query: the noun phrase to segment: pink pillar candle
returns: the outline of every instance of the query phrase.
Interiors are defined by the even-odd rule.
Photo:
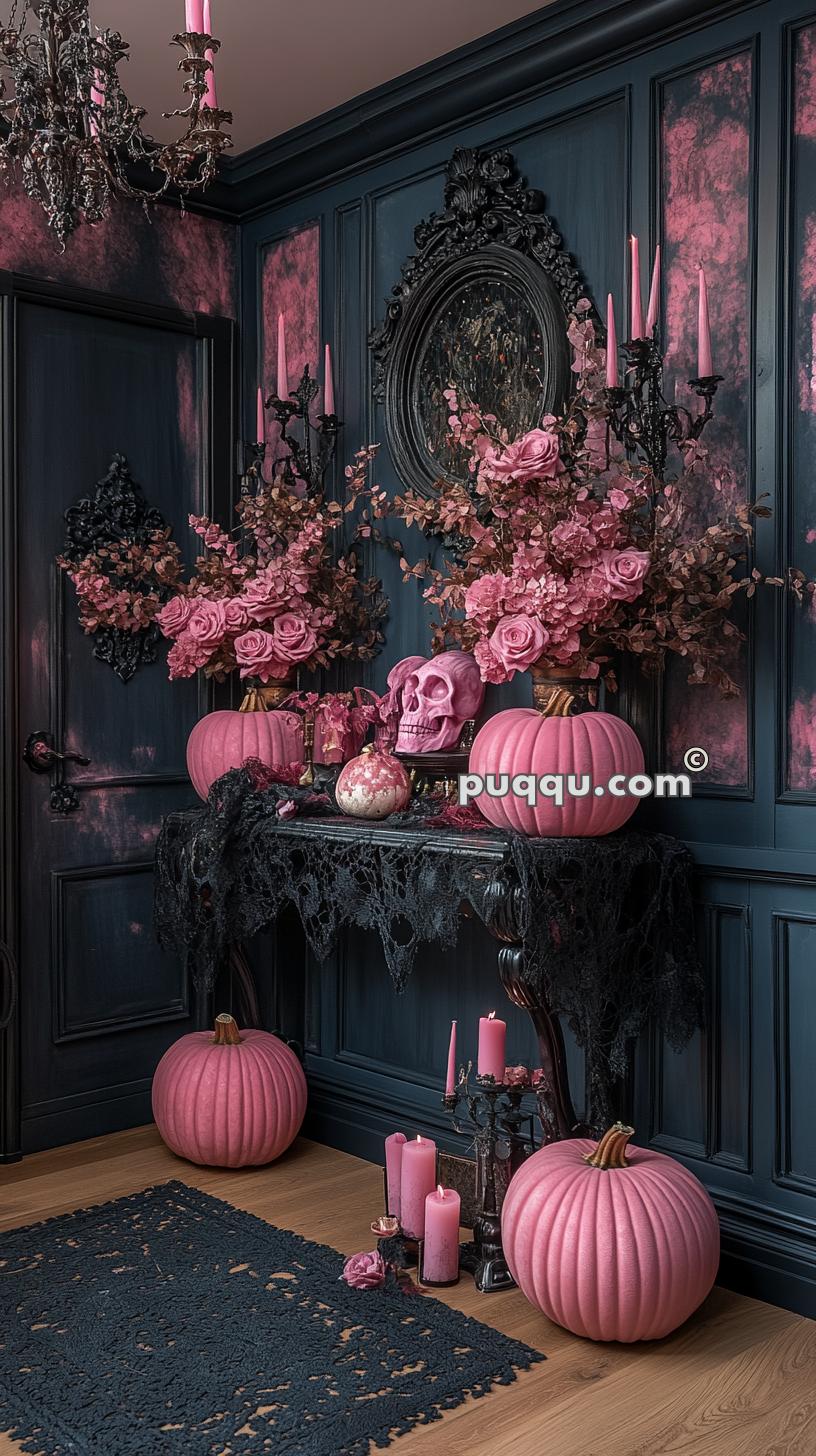
[[[324,359],[324,414],[328,416],[335,414],[335,404],[331,352],[328,342],[325,346]]]
[[[209,69],[206,74],[207,89],[202,104],[213,109],[217,109],[218,104],[214,69]],[[202,16],[204,33],[213,36],[210,0],[203,0],[203,7]],[[208,49],[205,53],[206,58],[212,65],[214,61],[214,55],[212,50]]]
[[[707,285],[704,269],[700,266],[698,274],[698,355],[697,374],[699,378],[711,377],[714,373],[712,359]]]
[[[460,1196],[456,1191],[439,1186],[428,1194],[425,1201],[425,1226],[421,1276],[424,1281],[436,1284],[452,1283],[458,1278],[459,1264]]]
[[[644,338],[644,330],[641,293],[640,274],[639,240],[634,234],[630,240],[631,264],[631,317],[630,336],[631,340]]]
[[[265,443],[266,436],[265,425],[265,414],[262,388],[258,385],[257,394],[256,417],[256,443]]]
[[[203,0],[185,0],[185,27],[188,32],[200,34],[205,33],[204,19]]]
[[[400,1223],[403,1233],[410,1238],[423,1239],[425,1230],[425,1204],[427,1196],[436,1186],[436,1145],[434,1141],[418,1136],[415,1140],[407,1141],[401,1151],[402,1155],[400,1194]]]
[[[400,1219],[400,1191],[402,1158],[403,1148],[407,1140],[405,1134],[396,1131],[385,1139],[386,1181],[386,1189],[387,1213]]]
[[[456,1058],[457,1036],[457,1023],[454,1019],[451,1024],[451,1029],[448,1056],[445,1095],[451,1096],[455,1093],[456,1079]]]
[[[647,313],[646,326],[647,335],[651,336],[654,330],[659,312],[660,292],[661,257],[661,247],[656,245]]]
[[[617,388],[619,384],[618,349],[613,295],[609,292],[607,302],[607,339],[606,362],[606,386],[610,389]]]
[[[282,311],[278,316],[277,347],[277,382],[276,386],[278,398],[284,400],[288,398],[289,389],[288,382],[288,368],[285,329],[285,318]]]
[[[478,1076],[483,1077],[492,1076],[499,1085],[504,1083],[506,1044],[506,1022],[495,1017],[495,1012],[491,1012],[489,1016],[480,1018],[479,1027],[477,1069]]]

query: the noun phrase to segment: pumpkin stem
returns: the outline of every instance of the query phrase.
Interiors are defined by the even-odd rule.
[[[222,1013],[215,1016],[213,1044],[220,1045],[238,1045],[241,1041],[240,1031],[234,1018],[229,1013]]]
[[[533,703],[534,708],[544,717],[562,717],[571,716],[577,704],[579,711],[585,704],[585,686],[580,679],[569,676],[568,672],[534,663],[531,668]]]
[[[629,1140],[634,1134],[634,1128],[617,1121],[602,1137],[593,1152],[585,1155],[584,1161],[590,1166],[605,1170],[623,1168],[627,1167],[626,1148]]]

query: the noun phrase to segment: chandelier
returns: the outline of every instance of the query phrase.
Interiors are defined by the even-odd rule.
[[[208,74],[220,42],[205,33],[186,31],[171,38],[185,53],[177,66],[184,76],[185,107],[163,113],[165,118],[177,117],[187,125],[179,140],[163,144],[141,129],[146,110],[130,103],[119,81],[118,66],[130,49],[117,31],[91,29],[88,0],[14,0],[8,24],[0,29],[0,173],[20,175],[26,195],[40,203],[62,248],[80,220],[95,224],[105,217],[114,195],[154,202],[172,187],[182,196],[205,188],[213,180],[221,153],[233,144],[224,127],[232,122],[232,113],[207,104]]]

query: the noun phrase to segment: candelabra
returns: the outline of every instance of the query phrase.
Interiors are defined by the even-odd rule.
[[[26,194],[41,204],[62,248],[81,216],[95,224],[107,214],[113,194],[152,201],[174,187],[181,195],[204,188],[213,180],[221,154],[232,142],[224,127],[233,120],[230,112],[207,105],[208,77],[220,41],[205,33],[183,32],[172,39],[185,53],[179,64],[187,106],[163,114],[186,122],[184,133],[176,142],[160,142],[141,129],[146,109],[131,104],[119,81],[118,68],[130,48],[116,30],[92,30],[87,0],[14,0],[7,25],[0,27],[0,173],[18,168]],[[149,170],[149,186],[141,186],[128,169]]]
[[[450,1114],[455,1132],[470,1136],[475,1143],[481,1199],[481,1209],[474,1228],[478,1262],[474,1277],[479,1292],[490,1292],[513,1287],[515,1283],[507,1265],[502,1246],[498,1180],[498,1170],[503,1163],[511,1174],[534,1150],[533,1120],[521,1110],[525,1087],[498,1083],[491,1077],[477,1077],[475,1090],[470,1086],[470,1066],[461,1072],[455,1091],[443,1096],[443,1105]],[[501,1142],[507,1143],[507,1155],[499,1157]],[[458,1109],[461,1102],[466,1107],[466,1116],[460,1117]]]
[[[698,439],[713,416],[712,403],[722,376],[711,375],[690,379],[689,385],[703,402],[703,409],[695,414],[683,406],[667,403],[663,393],[663,358],[655,330],[651,337],[627,341],[622,346],[627,362],[623,385],[607,387],[606,396],[609,407],[608,430],[626,450],[645,459],[656,478],[663,479],[670,445],[680,446]]]
[[[320,413],[313,417],[311,407],[319,391],[318,381],[312,376],[307,362],[296,389],[285,399],[273,392],[265,402],[264,409],[271,410],[280,430],[280,439],[286,448],[273,463],[272,474],[293,490],[305,488],[308,495],[315,495],[322,490],[326,472],[335,452],[338,433],[343,424],[336,413]],[[249,461],[246,471],[246,477],[262,478],[267,447],[263,441],[249,444]]]

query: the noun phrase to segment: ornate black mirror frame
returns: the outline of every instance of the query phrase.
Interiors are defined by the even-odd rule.
[[[420,222],[413,233],[417,250],[403,265],[401,278],[390,294],[383,323],[368,337],[374,360],[374,394],[384,405],[386,435],[394,463],[403,482],[428,495],[440,470],[427,441],[426,386],[421,380],[423,362],[435,328],[458,294],[477,284],[506,288],[526,303],[541,341],[540,394],[535,411],[539,416],[561,408],[570,390],[570,355],[566,336],[567,318],[586,291],[572,257],[561,247],[561,238],[544,209],[544,194],[525,185],[511,152],[459,148],[446,167],[445,210]],[[454,381],[439,380],[440,389]]]

